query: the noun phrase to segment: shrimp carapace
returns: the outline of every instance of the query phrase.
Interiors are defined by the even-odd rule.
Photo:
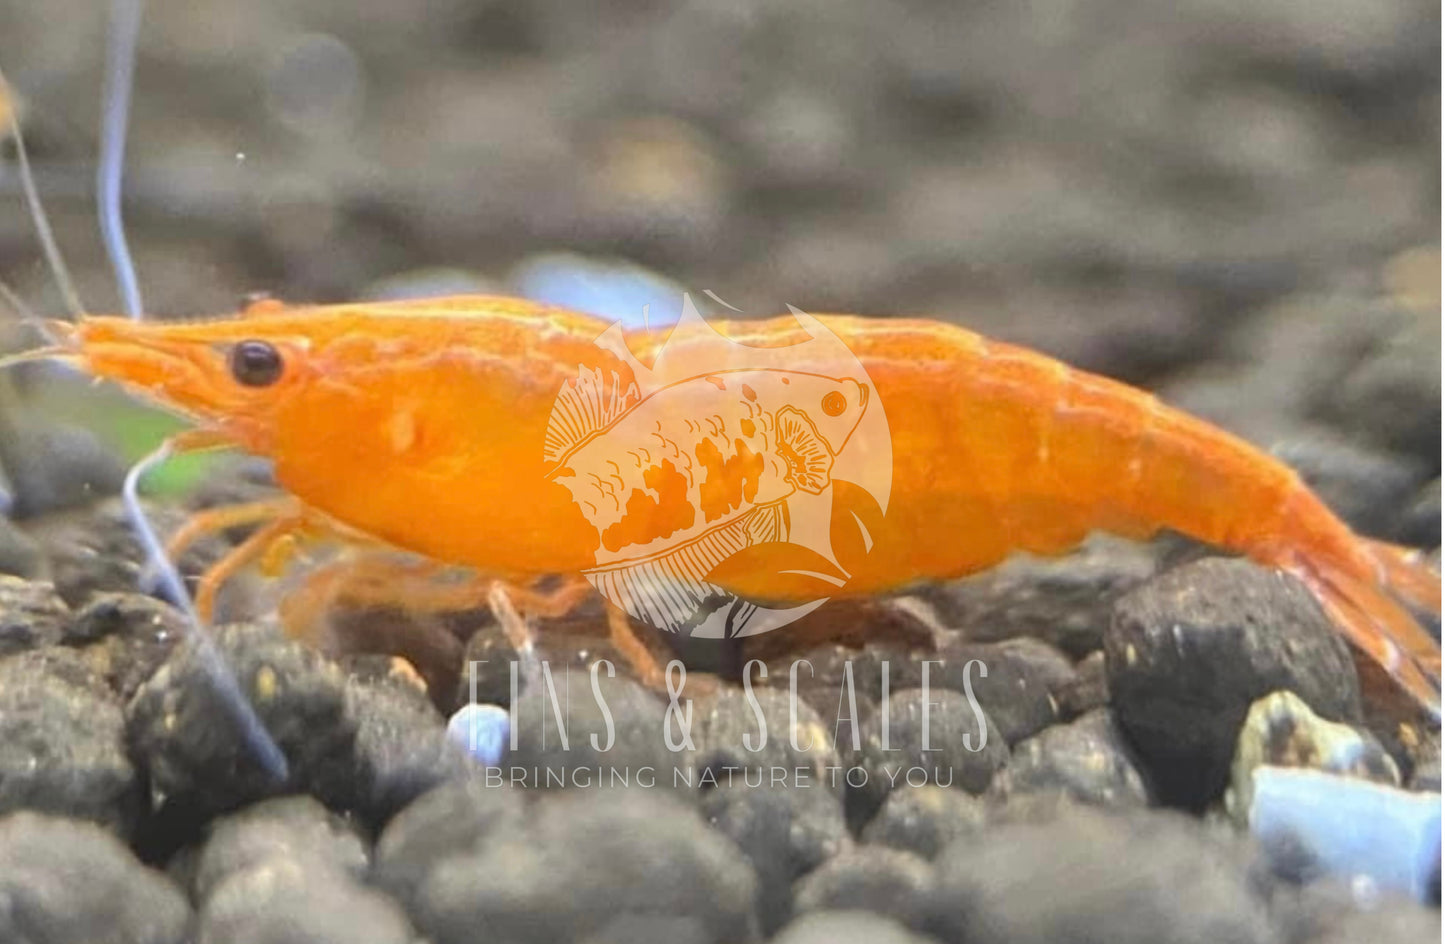
[[[707,403],[711,427],[662,426],[688,411],[637,412],[636,364],[658,355],[665,339],[642,333],[625,336],[629,357],[596,344],[609,325],[583,315],[504,298],[457,298],[289,309],[269,302],[235,318],[179,324],[140,324],[119,318],[84,318],[69,331],[67,358],[195,420],[240,447],[273,459],[279,482],[313,513],[376,541],[479,571],[531,577],[596,569],[600,540],[618,567],[673,566],[648,550],[652,537],[669,529],[698,540],[764,540],[772,531],[779,497],[826,483],[833,454],[871,401],[887,410],[893,492],[886,514],[869,522],[869,552],[853,563],[844,593],[883,592],[917,580],[957,577],[991,566],[1015,551],[1062,554],[1095,529],[1143,539],[1165,527],[1285,570],[1304,581],[1351,641],[1380,664],[1421,704],[1438,713],[1439,644],[1402,605],[1440,614],[1440,578],[1412,553],[1355,536],[1283,463],[1228,433],[1160,403],[1151,395],[1014,346],[992,342],[955,326],[920,320],[820,316],[867,373],[867,384],[842,383],[839,366],[801,355],[788,371],[810,384],[809,409],[788,413],[769,401],[779,376],[731,377],[699,367],[697,384],[654,396]],[[716,520],[682,520],[681,506],[703,507],[705,480],[644,482],[643,468],[608,473],[588,445],[602,427],[617,430],[639,457],[649,446],[687,449],[700,466],[751,468],[752,493],[715,493]],[[803,338],[798,319],[784,318],[716,324],[716,331],[741,345],[784,347]],[[787,601],[797,581],[765,573],[751,577],[747,591]],[[553,408],[569,385],[577,392],[560,428]],[[608,474],[625,486],[612,506],[602,506]],[[670,339],[670,355],[685,359],[700,341]]]

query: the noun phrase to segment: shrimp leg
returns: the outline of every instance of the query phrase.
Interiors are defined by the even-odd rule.
[[[306,527],[307,519],[302,513],[273,519],[253,533],[219,560],[203,574],[197,586],[194,603],[197,613],[203,622],[209,624],[214,614],[216,598],[224,583],[249,564],[265,555],[277,542],[298,532]]]
[[[608,601],[607,607],[610,642],[629,663],[642,683],[649,688],[656,690],[664,687],[664,672],[655,657],[634,631],[631,619],[625,611]]]
[[[290,496],[284,496],[206,509],[193,514],[168,539],[165,548],[167,556],[172,560],[177,560],[195,542],[209,535],[236,527],[251,525],[271,519],[293,516],[302,508],[299,501]]]
[[[596,591],[585,579],[576,575],[545,591],[506,579],[479,574],[461,583],[440,583],[434,578],[445,566],[432,561],[399,562],[389,555],[372,555],[335,562],[309,578],[303,588],[283,601],[283,617],[290,633],[299,636],[315,635],[309,628],[320,625],[319,614],[341,599],[351,606],[399,606],[413,612],[440,613],[489,608],[514,649],[525,657],[532,647],[532,633],[523,617],[559,618],[570,614]],[[646,686],[660,688],[664,677],[655,657],[637,635],[624,611],[608,606],[609,640]]]
[[[342,601],[351,606],[398,606],[414,612],[435,613],[457,612],[489,606],[492,585],[502,584],[516,609],[531,616],[555,619],[570,614],[593,593],[591,585],[577,575],[566,579],[557,587],[546,590],[537,589],[535,580],[530,587],[509,578],[486,574],[471,574],[465,580],[446,582],[437,579],[449,566],[435,560],[398,560],[394,553],[382,552],[334,562],[310,577],[302,593],[331,602]]]

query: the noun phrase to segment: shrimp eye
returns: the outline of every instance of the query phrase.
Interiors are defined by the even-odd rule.
[[[230,371],[237,382],[247,387],[265,387],[273,384],[280,379],[283,371],[282,357],[275,347],[266,342],[257,340],[247,340],[239,343],[231,350],[229,358]]]
[[[842,415],[847,410],[847,402],[845,396],[836,390],[826,394],[822,400],[821,407],[826,416],[835,417]]]

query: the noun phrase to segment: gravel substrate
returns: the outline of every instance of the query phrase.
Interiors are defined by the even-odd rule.
[[[1239,788],[1260,765],[1306,766],[1389,784],[1413,780],[1427,790],[1439,732],[1419,724],[1410,751],[1366,728],[1352,661],[1321,613],[1290,583],[1244,562],[1209,558],[1171,570],[1118,597],[1097,652],[1076,663],[1036,638],[878,651],[856,664],[901,667],[886,704],[862,687],[856,745],[839,692],[789,699],[786,661],[774,665],[779,688],[710,679],[692,690],[692,724],[681,729],[668,698],[622,676],[598,679],[608,712],[600,712],[587,674],[565,673],[555,693],[568,723],[561,731],[546,686],[525,686],[509,711],[519,743],[484,767],[445,732],[454,693],[432,693],[404,663],[373,658],[333,660],[261,623],[228,625],[215,636],[291,763],[291,780],[276,785],[248,755],[164,604],[105,591],[74,611],[44,583],[0,577],[0,621],[30,627],[0,666],[0,832],[0,880],[7,901],[0,939],[31,941],[352,941],[764,940],[805,940],[839,926],[863,940],[1016,941],[1318,941],[1346,926],[1368,928],[1372,940],[1418,940],[1416,928],[1438,928],[1438,914],[1397,894],[1314,868],[1307,853],[1257,845],[1223,814],[1249,802]],[[1008,685],[967,698],[947,676],[926,691],[908,673],[928,655],[947,666],[962,653],[996,666]],[[1177,642],[1153,653],[1157,633]],[[770,739],[753,753],[761,725]]]

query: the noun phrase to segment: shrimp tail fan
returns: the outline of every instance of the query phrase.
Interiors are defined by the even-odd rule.
[[[1354,538],[1352,555],[1316,555],[1298,552],[1282,563],[1283,568],[1305,582],[1350,642],[1386,672],[1407,693],[1438,720],[1440,713],[1441,648],[1438,634],[1441,610],[1441,582],[1439,574],[1431,569],[1418,551],[1362,538]],[[1434,634],[1422,622],[1422,617],[1434,622]]]

